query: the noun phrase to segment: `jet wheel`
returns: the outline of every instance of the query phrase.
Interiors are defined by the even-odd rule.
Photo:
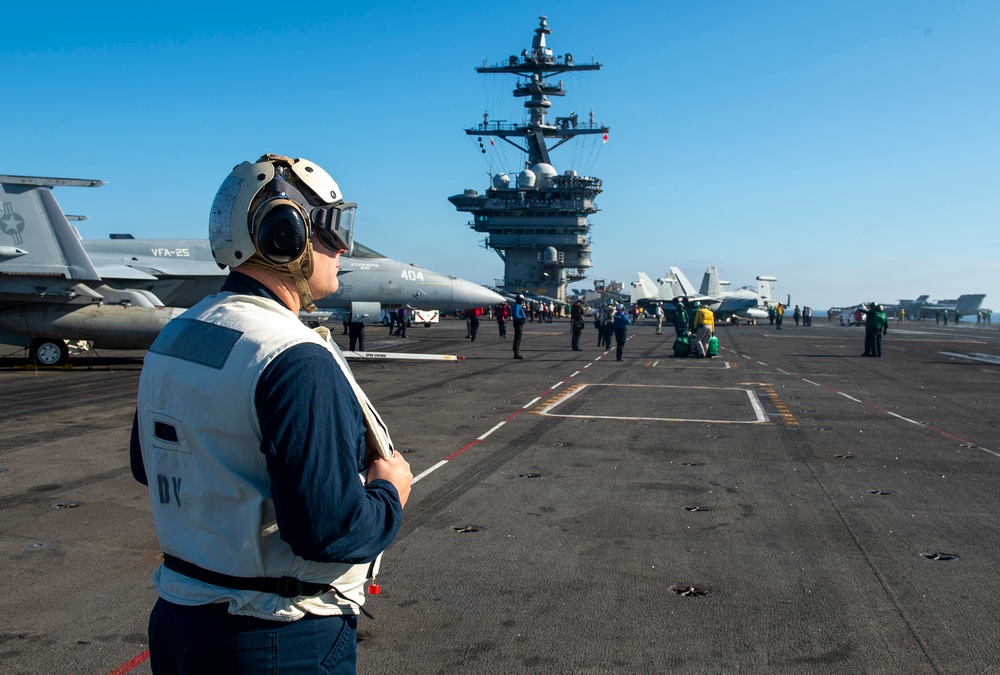
[[[59,339],[39,338],[35,338],[31,343],[29,351],[29,360],[36,365],[45,366],[61,366],[68,362],[69,356],[69,351],[67,346],[63,340]]]

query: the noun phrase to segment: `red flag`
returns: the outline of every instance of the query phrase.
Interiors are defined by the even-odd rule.
[[[602,142],[605,143],[607,143],[609,139],[609,137],[608,133],[604,133],[602,138]]]
[[[495,141],[493,137],[491,135],[490,140],[490,144],[495,147]]]

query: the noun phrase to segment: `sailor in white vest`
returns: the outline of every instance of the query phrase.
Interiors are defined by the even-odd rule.
[[[153,673],[222,672],[355,672],[357,615],[368,593],[376,592],[378,557],[398,533],[413,478],[408,463],[394,451],[387,430],[330,338],[300,323],[298,310],[311,308],[315,300],[338,290],[339,256],[351,248],[355,204],[344,201],[337,183],[320,167],[304,159],[267,155],[235,167],[217,193],[210,214],[210,241],[216,262],[231,269],[223,288],[168,324],[147,353],[140,381],[131,444],[132,475],[150,488],[150,504],[165,563],[153,573],[159,598],[149,621],[150,659]]]

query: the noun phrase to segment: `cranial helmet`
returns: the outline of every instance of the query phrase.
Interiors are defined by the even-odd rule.
[[[700,308],[701,306],[701,305],[700,301],[695,301],[692,303],[692,307],[695,308]]]
[[[304,308],[311,311],[313,298],[306,282],[313,272],[311,236],[314,232],[325,247],[338,251],[350,251],[353,245],[353,224],[356,204],[344,202],[339,186],[327,172],[309,160],[266,154],[255,163],[244,162],[234,168],[219,189],[212,204],[209,227],[210,245],[217,264],[235,269],[243,265],[265,269],[292,282],[298,290]]]

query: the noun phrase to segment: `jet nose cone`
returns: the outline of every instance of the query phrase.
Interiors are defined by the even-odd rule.
[[[499,304],[506,301],[501,295],[472,282],[461,279],[453,279],[453,301],[455,309],[464,309],[489,306]]]

